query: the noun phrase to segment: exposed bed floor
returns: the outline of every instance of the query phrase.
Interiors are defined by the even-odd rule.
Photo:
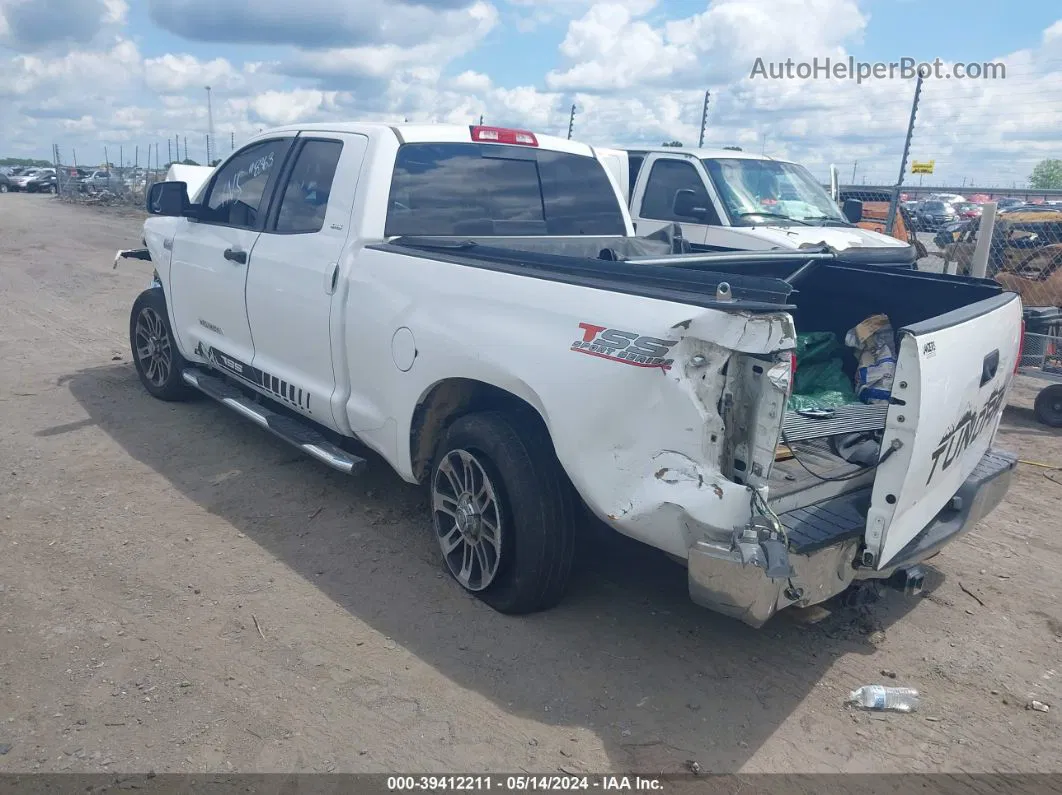
[[[859,536],[864,532],[866,507],[869,496],[869,484],[864,484],[847,494],[826,499],[815,504],[781,513],[779,517],[788,534],[791,550],[805,554],[847,538]],[[770,492],[772,500],[822,484],[824,478],[844,477],[861,471],[866,468],[845,461],[831,452],[827,438],[792,443],[790,447],[795,456],[784,460],[776,460],[770,479]],[[810,474],[809,469],[821,477]]]
[[[780,455],[774,463],[769,481],[770,493],[772,498],[798,490],[821,480],[817,475],[830,478],[849,475],[865,468],[858,465],[847,462],[831,451],[828,439],[811,439],[792,443],[789,448],[794,456],[784,459]],[[779,451],[785,451],[786,447],[780,444]]]

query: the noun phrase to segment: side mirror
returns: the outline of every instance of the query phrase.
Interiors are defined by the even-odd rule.
[[[675,215],[682,217],[694,218],[703,221],[708,212],[707,207],[698,204],[698,195],[696,191],[689,189],[683,189],[676,192],[672,208]]]
[[[861,200],[849,198],[844,201],[842,210],[845,217],[850,223],[855,224],[859,222],[863,216],[863,204]]]
[[[162,182],[154,184],[148,192],[146,203],[148,214],[180,217],[188,214],[191,207],[187,192],[187,183],[178,181]]]

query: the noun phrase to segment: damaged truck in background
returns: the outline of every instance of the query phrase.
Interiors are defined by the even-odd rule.
[[[193,201],[179,180],[154,186],[143,234],[156,275],[131,308],[130,341],[141,383],[156,398],[176,401],[202,392],[331,467],[353,474],[365,466],[365,447],[377,452],[404,480],[425,485],[433,532],[447,569],[462,587],[504,613],[546,609],[560,601],[570,578],[585,505],[600,521],[685,563],[692,599],[757,627],[786,606],[822,603],[858,580],[888,578],[929,558],[992,511],[1007,489],[1016,459],[992,447],[1021,344],[1021,303],[992,282],[891,268],[822,246],[798,251],[695,253],[669,230],[637,238],[617,182],[591,146],[503,128],[349,123],[282,128],[263,133],[219,165]],[[868,365],[847,352],[826,361],[853,384],[852,396],[801,394],[799,353],[813,334],[840,341],[869,318],[876,318],[871,335],[894,359],[875,353]]]

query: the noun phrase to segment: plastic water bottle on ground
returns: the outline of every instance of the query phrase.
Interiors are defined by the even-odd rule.
[[[850,701],[865,709],[878,711],[885,710],[904,712],[911,712],[917,709],[920,695],[916,689],[901,687],[890,687],[879,685],[866,685],[850,693]]]

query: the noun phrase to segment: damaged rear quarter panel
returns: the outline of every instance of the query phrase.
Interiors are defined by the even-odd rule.
[[[707,534],[723,537],[747,522],[751,514],[749,490],[725,476],[723,460],[733,452],[720,407],[724,394],[733,389],[731,374],[739,361],[746,369],[749,356],[768,356],[795,346],[795,333],[791,317],[784,313],[761,315],[686,308],[688,315],[663,331],[625,321],[624,328],[676,341],[669,351],[670,366],[647,372],[633,367],[591,360],[579,367],[594,384],[592,393],[612,396],[596,404],[586,426],[568,438],[554,436],[560,458],[582,494],[598,516],[621,532],[685,559],[689,546]],[[594,338],[618,339],[604,330]],[[778,437],[770,438],[771,458]]]
[[[725,369],[735,348],[749,355],[766,355],[794,346],[791,318],[783,311],[760,315],[701,308],[658,299],[470,268],[454,279],[454,264],[369,249],[359,253],[358,268],[350,271],[350,294],[358,296],[357,311],[349,311],[345,339],[349,371],[373,374],[346,403],[347,413],[362,442],[382,453],[403,477],[414,481],[408,441],[417,405],[436,384],[456,378],[492,384],[525,400],[544,418],[560,461],[582,498],[599,518],[617,530],[682,558],[708,526],[728,534],[751,516],[748,489],[723,477],[719,464],[726,437],[718,406],[726,383]],[[390,347],[394,328],[409,327],[416,337],[417,361],[409,372],[399,372],[391,362]],[[388,417],[395,418],[394,431],[377,431]]]

